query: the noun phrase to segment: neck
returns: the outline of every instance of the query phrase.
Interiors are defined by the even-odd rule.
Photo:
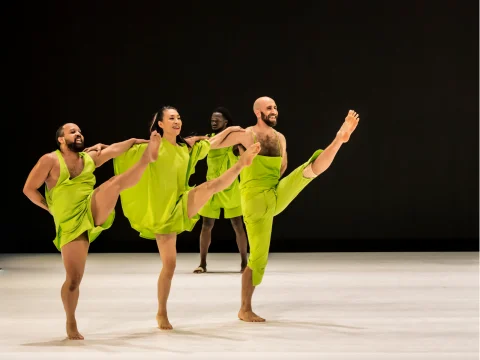
[[[69,148],[65,146],[61,146],[60,149],[64,158],[73,159],[78,159],[80,156],[78,152],[74,152],[69,149]]]
[[[177,135],[173,134],[164,133],[163,138],[163,139],[167,141],[173,145],[176,145],[176,136]]]

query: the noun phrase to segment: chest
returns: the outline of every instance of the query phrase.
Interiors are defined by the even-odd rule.
[[[281,149],[278,138],[275,134],[270,135],[262,134],[258,134],[257,136],[257,140],[261,145],[261,150],[259,154],[260,155],[272,157],[276,157],[281,156]]]
[[[72,179],[76,177],[81,174],[84,168],[84,163],[83,158],[80,158],[73,161],[65,161],[65,164],[70,175],[70,179]]]

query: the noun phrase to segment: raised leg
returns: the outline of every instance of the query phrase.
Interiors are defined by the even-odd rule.
[[[248,166],[252,163],[253,159],[258,153],[260,150],[260,143],[255,143],[248,148],[241,156],[238,162],[219,177],[213,180],[208,181],[195,188],[189,192],[188,201],[188,217],[191,218],[197,214],[200,209],[204,206],[210,197],[214,194],[223,190],[233,183],[240,173],[244,166]]]
[[[307,177],[317,176],[324,172],[332,163],[342,144],[348,142],[351,135],[357,126],[360,120],[359,115],[354,110],[350,110],[343,124],[337,134],[334,140],[317,158],[312,164],[311,167],[313,174],[307,175]],[[308,172],[308,169],[305,170]]]
[[[243,225],[243,220],[242,215],[231,219],[232,226],[235,232],[236,236],[236,240],[239,251],[241,258],[241,272],[243,273],[247,264],[247,236]]]
[[[206,260],[208,252],[209,247],[211,243],[211,235],[213,227],[214,227],[215,219],[210,218],[206,217],[203,217],[203,221],[202,226],[200,237],[200,255],[201,259],[200,264],[198,268],[194,270],[194,273],[202,273],[207,271],[207,264]]]
[[[150,162],[154,162],[158,157],[158,152],[161,141],[159,133],[153,132],[150,137],[150,141],[141,159],[133,166],[124,173],[113,177],[95,189],[92,197],[92,201],[91,205],[94,222],[96,226],[103,224],[114,209],[121,191],[134,186],[140,181],[144,171]]]
[[[167,235],[156,235],[157,244],[162,262],[162,269],[159,276],[157,285],[158,299],[158,310],[156,318],[160,329],[167,330],[171,330],[173,328],[169,321],[167,311],[167,303],[171,287],[171,285],[176,265],[176,234],[169,234]]]
[[[89,242],[86,234],[83,234],[75,240],[63,246],[61,249],[63,263],[66,271],[66,279],[61,289],[61,296],[66,315],[66,330],[68,338],[72,340],[83,340],[84,338],[78,330],[75,314],[79,297],[79,288],[84,272],[89,246]]]

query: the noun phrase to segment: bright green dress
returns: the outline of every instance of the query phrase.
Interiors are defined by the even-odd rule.
[[[56,154],[58,158],[60,167],[60,174],[56,185],[50,191],[45,185],[45,196],[49,209],[53,216],[56,230],[56,236],[53,242],[59,251],[66,244],[74,240],[86,231],[90,243],[96,239],[102,231],[110,228],[113,223],[115,216],[115,211],[112,211],[104,224],[95,227],[91,209],[91,201],[96,181],[94,174],[95,168],[95,164],[93,160],[88,154],[83,152],[79,153],[84,162],[84,168],[80,175],[72,179],[60,150],[56,150]]]
[[[200,216],[216,219],[220,219],[220,214],[222,207],[224,210],[224,218],[228,219],[242,216],[242,211],[241,206],[239,182],[237,178],[233,183],[224,190],[218,193],[214,194],[199,212]],[[238,157],[233,153],[233,146],[224,148],[210,150],[207,157],[207,164],[208,168],[206,177],[207,181],[216,179],[234,165],[238,161]],[[212,134],[209,136],[213,136],[216,134]]]
[[[250,166],[243,169],[240,176],[241,203],[250,249],[250,254],[247,266],[252,270],[252,282],[255,287],[262,282],[267,264],[274,216],[279,215],[314,178],[304,178],[303,170],[320,155],[323,150],[317,150],[308,161],[294,170],[286,177],[279,181],[282,157],[272,157],[257,155]],[[254,142],[257,142],[254,134]]]
[[[149,164],[140,181],[134,186],[121,192],[120,196],[123,213],[129,221],[132,228],[139,232],[140,236],[147,239],[155,239],[155,234],[169,234],[174,233],[178,234],[184,231],[191,231],[199,218],[198,214],[189,219],[187,210],[188,200],[188,192],[193,188],[188,185],[190,176],[194,173],[197,162],[205,157],[210,149],[210,143],[204,140],[196,142],[191,150],[184,144],[174,145],[163,139],[159,149],[159,155],[156,161]],[[133,146],[123,154],[114,159],[114,170],[116,175],[123,173],[140,160],[148,144],[138,144]]]

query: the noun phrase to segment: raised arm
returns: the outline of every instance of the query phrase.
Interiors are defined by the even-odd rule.
[[[287,155],[286,147],[287,147],[286,143],[286,139],[284,135],[280,133],[279,132],[279,137],[282,153],[282,162],[280,172],[280,176],[283,176],[284,172],[286,171],[288,162]]]
[[[133,145],[143,143],[147,143],[149,140],[137,139],[133,138],[122,142],[115,143],[106,147],[100,152],[93,150],[87,149],[87,153],[91,156],[95,163],[96,167],[99,167],[109,160],[114,158],[122,154],[132,147]]]
[[[213,137],[209,139],[211,147],[211,149],[217,149],[231,146],[241,144],[245,147],[247,147],[246,140],[247,140],[246,133],[245,129],[235,126],[231,126],[233,127],[228,127],[223,131],[219,133]]]
[[[40,158],[36,165],[32,169],[26,181],[23,189],[23,193],[35,204],[40,207],[50,212],[46,201],[44,197],[38,190],[45,182],[49,174],[53,167],[54,163],[54,159],[51,154],[46,154]]]

